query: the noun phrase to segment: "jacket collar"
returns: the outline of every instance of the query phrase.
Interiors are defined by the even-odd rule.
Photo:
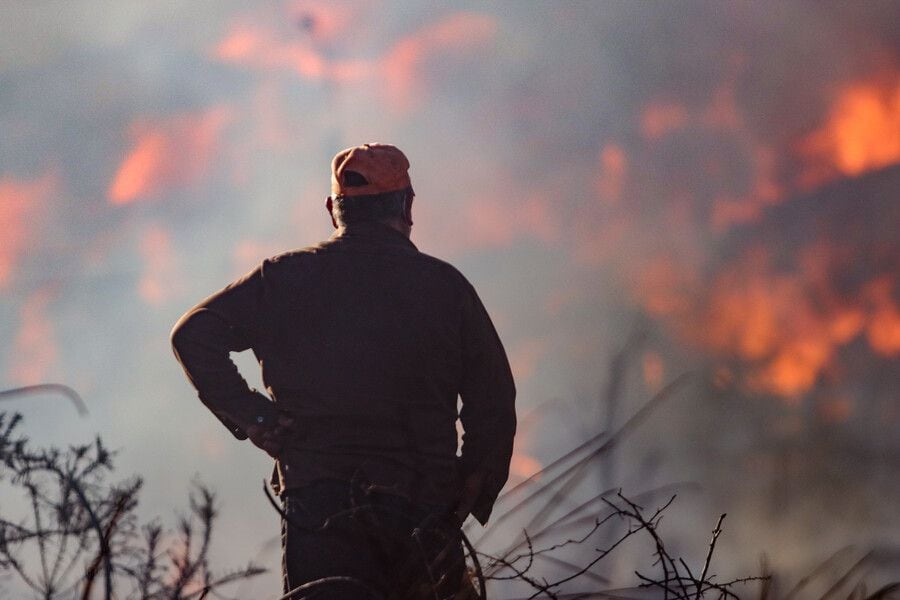
[[[373,221],[368,221],[349,224],[339,228],[329,237],[329,241],[359,241],[399,247],[411,250],[419,251],[412,241],[400,232],[388,225]]]

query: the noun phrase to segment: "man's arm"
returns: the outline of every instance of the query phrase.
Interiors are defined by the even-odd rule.
[[[485,308],[472,287],[468,286],[463,309],[462,339],[463,351],[463,377],[460,395],[463,401],[460,416],[464,432],[460,461],[463,484],[458,515],[462,521],[469,512],[483,524],[487,522],[494,503],[508,476],[516,426],[515,399],[516,391],[508,359],[498,335]]]
[[[197,391],[200,399],[238,439],[247,439],[250,427],[269,424],[275,420],[275,408],[266,396],[250,388],[230,357],[230,352],[239,352],[252,348],[262,334],[261,313],[264,309],[264,293],[263,268],[260,267],[201,302],[186,313],[176,324],[171,333],[172,347],[188,378]],[[256,421],[261,417],[262,423]]]

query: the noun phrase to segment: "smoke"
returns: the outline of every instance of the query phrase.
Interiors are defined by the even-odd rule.
[[[170,188],[186,186],[207,177],[213,156],[220,152],[219,141],[222,130],[230,119],[228,107],[217,105],[197,115],[179,115],[167,118],[158,123],[135,122],[130,129],[134,143],[117,170],[109,189],[109,199],[114,204],[126,204],[137,200],[161,195]]]
[[[54,186],[54,175],[47,174],[38,179],[21,181],[10,177],[0,179],[0,228],[3,232],[3,236],[0,240],[0,290],[9,287],[14,279],[20,263],[30,246],[34,245],[41,216],[46,209],[47,198],[52,194]]]
[[[613,425],[668,379],[687,368],[701,368],[715,381],[694,400],[675,405],[617,456],[623,484],[639,486],[693,477],[709,488],[682,520],[685,532],[707,522],[703,510],[735,510],[749,523],[735,533],[743,548],[773,548],[769,501],[798,508],[781,512],[799,541],[777,556],[800,566],[820,549],[802,515],[820,509],[830,487],[886,490],[854,477],[829,436],[855,452],[888,453],[897,427],[896,386],[887,381],[899,355],[896,192],[900,39],[892,26],[900,15],[892,2],[678,3],[457,4],[305,1],[80,4],[48,7],[9,2],[0,9],[0,266],[2,370],[12,383],[55,376],[78,387],[91,405],[93,429],[124,450],[121,464],[147,475],[146,512],[166,512],[170,494],[198,471],[227,499],[223,517],[250,546],[278,533],[256,485],[269,463],[227,436],[194,397],[167,348],[167,332],[181,313],[269,255],[316,242],[331,234],[324,206],[330,157],[343,147],[371,141],[394,142],[410,156],[416,197],[413,240],[421,250],[451,261],[474,283],[497,325],[516,371],[522,414],[541,415],[517,444],[516,476],[523,476],[582,437]],[[617,412],[597,405],[611,359],[637,328],[648,333],[625,377],[625,393]],[[49,410],[29,419],[66,442],[71,429]],[[788,459],[806,486],[776,485]],[[874,522],[860,516],[847,525],[871,534]],[[868,457],[871,473],[882,473],[889,461]],[[231,548],[225,563],[242,562],[248,553]],[[239,358],[251,379],[255,363]],[[840,501],[862,507],[849,491]]]

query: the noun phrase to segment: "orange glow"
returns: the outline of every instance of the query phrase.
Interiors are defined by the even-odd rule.
[[[515,345],[509,353],[509,362],[515,379],[521,381],[530,378],[535,372],[538,362],[545,353],[547,344],[545,340],[535,338],[526,340]]]
[[[834,280],[839,253],[833,253],[824,245],[815,245],[798,253],[816,259],[800,260],[798,270],[783,272],[774,271],[769,253],[759,249],[750,252],[713,277],[711,285],[699,284],[696,278],[681,272],[671,260],[661,259],[646,264],[634,290],[646,311],[669,322],[682,337],[723,357],[740,362],[740,384],[752,391],[780,396],[790,403],[796,403],[832,369],[841,348],[864,335],[873,351],[888,356],[900,355],[900,310],[892,294],[894,278],[884,276],[865,285],[862,293],[843,298],[837,296],[826,284]]]
[[[776,394],[788,399],[796,399],[811,388],[832,359],[839,344],[848,341],[850,326],[846,312],[815,308],[807,294],[802,275],[772,274],[766,253],[756,252],[747,256],[744,262],[719,275],[710,291],[705,311],[693,316],[699,341],[713,349],[740,358],[752,367],[746,381],[753,390]]]
[[[144,269],[138,284],[138,292],[141,298],[148,304],[157,306],[171,298],[175,289],[179,283],[173,273],[175,265],[175,254],[171,245],[171,238],[167,231],[158,226],[150,226],[143,234],[140,240],[139,250],[144,262]]]
[[[701,118],[708,126],[722,130],[739,130],[743,128],[743,116],[740,110],[736,99],[735,80],[736,73],[732,72],[727,79],[720,84],[713,94],[711,101]]]
[[[865,325],[866,317],[864,311],[858,308],[847,308],[839,310],[833,315],[829,324],[829,336],[837,343],[842,345],[848,343],[860,333]]]
[[[682,128],[687,124],[688,116],[687,110],[679,104],[654,102],[644,108],[640,118],[641,133],[645,139],[654,140],[662,137],[675,130]]]
[[[715,199],[711,215],[711,225],[714,232],[722,233],[728,230],[731,226],[758,220],[766,207],[779,202],[783,195],[782,186],[777,183],[776,172],[776,155],[772,150],[752,140],[745,140],[744,144],[748,147],[749,158],[748,163],[753,171],[752,185],[742,197],[736,198],[721,196]]]
[[[886,356],[895,356],[900,354],[900,310],[891,295],[892,281],[887,278],[882,278],[871,283],[868,290],[872,306],[872,314],[866,330],[868,340],[872,348],[877,352]]]
[[[384,90],[392,106],[398,110],[408,110],[420,104],[425,97],[424,80],[426,61],[451,52],[470,52],[483,47],[494,35],[497,29],[495,18],[475,13],[460,12],[448,16],[437,23],[424,27],[402,39],[380,60],[380,69],[385,81]]]
[[[802,394],[812,388],[822,370],[832,356],[833,347],[825,340],[807,339],[809,340],[787,341],[776,354],[751,380],[751,387],[758,388],[762,391],[775,393],[785,398],[791,403],[796,403]]]
[[[197,114],[184,114],[154,122],[141,121],[133,125],[131,134],[135,141],[118,169],[108,192],[109,200],[114,204],[125,204],[161,194],[170,189],[185,186],[199,181],[207,172],[213,159],[223,129],[231,119],[231,111],[222,105]]]
[[[345,31],[346,27],[354,13],[354,8],[358,12],[359,8],[346,3],[337,2],[333,0],[328,1],[298,0],[290,5],[289,11],[297,26],[304,34],[309,35],[315,42],[323,42],[336,39]]]
[[[703,337],[710,346],[722,350],[730,350],[747,359],[755,359],[767,355],[776,344],[780,331],[779,323],[780,311],[784,309],[790,310],[789,301],[794,298],[793,290],[786,289],[791,283],[785,280],[777,291],[770,287],[771,283],[761,274],[752,274],[737,270],[722,274],[711,290],[709,302],[710,319]]]
[[[555,211],[545,199],[536,195],[524,198],[516,197],[513,204],[499,196],[481,199],[477,198],[467,202],[465,209],[465,228],[467,232],[465,242],[469,248],[475,247],[479,248],[505,246],[520,238],[530,237],[549,244],[557,240],[560,235],[561,225]]]
[[[842,175],[853,176],[900,162],[900,81],[895,78],[892,83],[887,85],[871,82],[855,83],[842,90],[831,110],[825,124],[800,142],[799,151],[807,163],[800,179],[800,185],[807,188],[815,186]]]
[[[203,430],[198,434],[198,439],[200,450],[204,456],[216,460],[221,459],[226,455],[227,451],[223,437],[216,431],[211,431]]]
[[[240,62],[247,60],[256,54],[260,51],[264,43],[262,37],[255,31],[248,29],[241,29],[239,28],[232,31],[216,48],[214,52],[217,57],[225,61]]]
[[[575,304],[581,299],[581,292],[575,287],[563,287],[551,291],[544,300],[543,307],[548,316],[553,317],[558,317],[566,308]]]
[[[847,421],[853,413],[854,407],[854,403],[852,399],[845,397],[838,397],[825,400],[819,404],[818,411],[824,420],[831,423],[842,423]]]
[[[360,81],[372,70],[371,65],[366,61],[327,60],[308,40],[292,41],[287,42],[276,39],[270,34],[252,26],[237,26],[213,51],[213,55],[224,62],[246,66],[266,71],[290,70],[306,80],[327,80],[339,82]]]
[[[11,281],[16,265],[27,247],[34,224],[36,214],[41,211],[48,197],[54,192],[56,185],[54,176],[48,174],[36,180],[22,181],[11,178],[0,178],[0,242],[0,290],[4,289]]]
[[[289,7],[288,11],[301,35],[284,41],[276,35],[250,22],[239,23],[232,30],[213,50],[213,55],[222,61],[268,71],[289,70],[306,79],[346,82],[363,79],[372,67],[363,61],[330,60],[319,49],[319,44],[334,39],[343,33],[353,12],[350,6],[338,3],[298,0]]]
[[[534,458],[526,454],[516,452],[513,455],[510,464],[510,475],[523,479],[527,478],[541,470],[542,464]]]
[[[644,307],[651,315],[659,317],[672,317],[685,314],[691,307],[694,301],[692,296],[695,285],[690,276],[669,257],[658,257],[636,268],[637,276],[633,290],[640,300]]]
[[[240,24],[214,48],[213,54],[218,60],[266,71],[290,70],[305,79],[316,81],[329,81],[348,84],[366,82],[378,88],[395,110],[408,110],[420,104],[426,95],[428,61],[453,55],[471,54],[493,37],[498,27],[494,18],[476,13],[458,12],[413,32],[402,38],[377,59],[330,59],[315,45],[316,39],[282,40],[277,35],[250,24]],[[344,27],[348,14],[338,9],[330,10],[323,4],[298,3],[295,12],[302,21],[311,23],[312,31],[320,24],[322,36],[327,37]]]
[[[597,191],[601,199],[613,205],[620,201],[623,183],[626,175],[627,167],[627,159],[621,147],[615,144],[606,144],[602,150],[600,156],[600,171],[597,181]]]
[[[525,479],[535,474],[542,468],[542,464],[532,456],[530,450],[536,434],[540,427],[542,418],[539,412],[535,411],[529,413],[520,419],[516,436],[514,442],[513,453],[510,465],[510,476]]]
[[[657,352],[649,351],[644,353],[642,360],[642,366],[643,378],[645,383],[649,389],[654,391],[659,389],[662,384],[665,372],[664,362]]]
[[[56,293],[52,287],[44,287],[31,294],[19,310],[19,329],[14,340],[14,349],[8,374],[12,380],[21,385],[32,385],[44,382],[55,362],[58,354],[53,325],[48,316],[48,307],[55,297]]]
[[[235,247],[232,253],[235,277],[245,274],[259,265],[264,259],[278,254],[285,249],[274,242],[260,242],[253,240],[242,240]]]

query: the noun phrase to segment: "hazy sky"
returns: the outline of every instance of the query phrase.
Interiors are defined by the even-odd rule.
[[[276,535],[278,524],[258,489],[271,466],[252,446],[235,443],[197,400],[168,348],[169,329],[185,310],[270,255],[317,242],[332,233],[324,207],[331,157],[343,147],[374,141],[397,144],[409,156],[416,195],[413,238],[419,249],[454,263],[478,289],[506,345],[518,381],[520,414],[545,407],[523,421],[514,470],[517,477],[609,424],[602,397],[611,358],[637,330],[649,333],[627,365],[626,397],[614,416],[620,421],[660,385],[688,367],[715,375],[720,392],[671,407],[660,428],[620,457],[621,484],[638,488],[690,476],[711,492],[684,501],[685,523],[705,526],[733,488],[748,496],[733,542],[748,565],[776,544],[800,567],[815,560],[811,544],[767,538],[761,525],[773,498],[767,491],[733,482],[735,471],[758,465],[744,480],[771,481],[786,455],[767,453],[772,438],[802,454],[803,477],[817,478],[831,455],[818,436],[875,443],[873,495],[897,458],[898,394],[896,386],[872,386],[872,373],[896,374],[900,345],[896,195],[900,157],[900,10],[896,3],[404,2],[265,1],[20,2],[0,6],[0,296],[0,388],[54,380],[76,387],[91,408],[85,420],[50,396],[7,405],[26,414],[25,427],[36,441],[63,444],[99,434],[120,451],[120,470],[147,478],[142,513],[165,516],[185,505],[186,487],[195,473],[222,493],[221,564],[237,567]],[[818,511],[820,496],[789,489],[784,512]],[[876,506],[854,526],[867,535],[884,511]],[[727,443],[720,443],[723,424],[685,414],[685,410],[726,417]],[[733,406],[753,413],[756,426],[735,420]],[[884,529],[896,541],[900,526],[895,514]],[[809,525],[797,516],[792,535],[805,536]],[[277,547],[260,559],[277,570]],[[826,543],[843,544],[845,530],[839,527]],[[258,381],[248,357],[241,358],[249,379]],[[825,447],[820,457],[796,449]]]

